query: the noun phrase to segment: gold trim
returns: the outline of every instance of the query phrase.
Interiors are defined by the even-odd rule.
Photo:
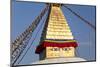
[[[60,41],[49,40],[45,40],[43,41],[50,42],[55,42],[59,43],[64,42],[76,42],[76,40],[72,40]]]

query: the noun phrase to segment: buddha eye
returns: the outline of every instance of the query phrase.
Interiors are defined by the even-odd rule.
[[[55,48],[54,47],[54,51],[57,51],[59,49]]]
[[[66,51],[70,50],[70,48],[63,48],[64,51]]]
[[[55,51],[59,51],[61,49],[57,48],[53,48],[50,50]]]
[[[53,47],[52,49],[49,50],[53,51]]]
[[[67,48],[63,48],[64,52],[65,51],[69,50]]]

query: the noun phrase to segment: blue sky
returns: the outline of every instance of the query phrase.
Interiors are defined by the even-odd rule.
[[[71,29],[74,36],[78,43],[79,47],[77,49],[77,53],[76,53],[78,57],[81,57],[89,61],[90,60],[95,60],[95,33],[94,29],[93,29],[78,18],[69,11],[63,7],[62,6],[62,10],[66,18]],[[12,41],[26,29],[32,22],[35,18],[41,11],[45,6],[45,4],[44,3],[40,3],[26,2],[17,2],[13,1],[12,4],[12,22],[11,35]],[[21,56],[18,60],[20,60],[20,59],[23,55],[31,43],[32,41],[33,43],[30,49],[29,50],[23,59],[20,63],[21,64],[30,64],[34,62],[39,60],[39,56],[36,54],[34,52],[36,48],[36,47],[39,43],[39,41],[40,39],[43,26],[41,27],[41,23],[42,23],[45,18],[45,15],[36,29],[33,33],[32,39],[30,41],[27,47]],[[91,22],[91,24],[95,25],[95,7],[93,6],[85,6],[75,5],[71,5],[67,4],[67,6],[71,8],[74,11],[79,14],[86,19]],[[41,28],[40,33],[39,31],[38,35],[39,34],[35,41],[33,42],[34,37],[35,37],[37,30],[39,29]]]

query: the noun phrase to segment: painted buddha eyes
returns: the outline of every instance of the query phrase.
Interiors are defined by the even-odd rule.
[[[50,50],[55,51],[59,51],[61,49],[59,48],[53,48]]]
[[[61,48],[55,48],[52,50],[57,51],[61,50],[59,49]]]
[[[72,50],[69,48],[52,48],[51,51],[60,51],[61,50],[65,51]]]
[[[70,50],[70,48],[62,48],[62,50],[66,51]]]

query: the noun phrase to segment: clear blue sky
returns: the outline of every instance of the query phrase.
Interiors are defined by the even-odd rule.
[[[81,57],[89,61],[91,60],[95,60],[95,31],[90,27],[74,15],[69,11],[67,10],[63,7],[62,8],[63,12],[67,20],[70,27],[75,38],[78,42],[79,46],[77,49],[77,56],[80,57]],[[13,1],[12,4],[12,28],[11,33],[12,41],[19,35],[30,25],[37,15],[39,15],[40,11],[45,7],[45,4],[44,3],[40,3],[26,2],[17,2]],[[93,6],[88,6],[72,5],[66,5],[68,6],[73,10],[82,16],[89,21],[94,25],[95,25],[95,7]],[[36,47],[39,43],[39,41],[41,34],[42,29],[41,29],[38,36],[32,45],[28,52],[20,63],[21,64],[30,64],[34,62],[39,60],[39,56],[36,54],[34,52],[36,48]],[[38,27],[33,33],[32,39],[30,41],[27,47],[29,47],[30,43],[33,41],[34,37],[35,36],[38,29],[39,29],[42,22],[45,17],[41,20],[41,21]],[[24,50],[23,55],[25,52]],[[27,50],[27,49],[28,48],[24,49]],[[21,58],[20,56],[19,60]]]

